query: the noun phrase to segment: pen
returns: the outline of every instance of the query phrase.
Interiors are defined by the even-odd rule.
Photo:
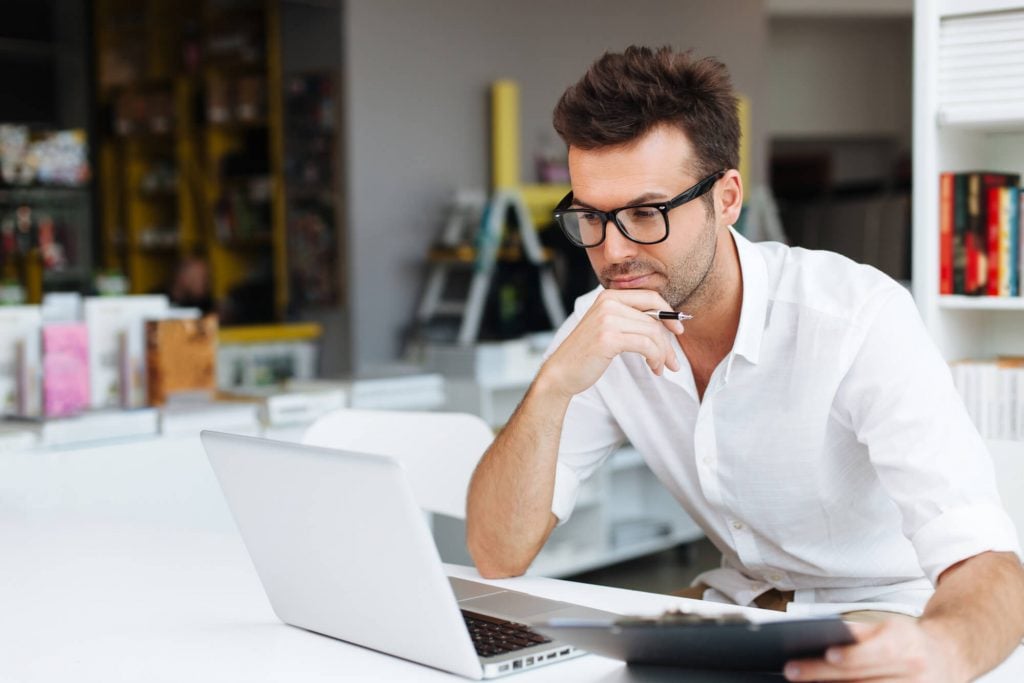
[[[692,320],[693,316],[685,313],[673,311],[668,311],[646,310],[644,313],[658,320],[677,320],[677,321]]]

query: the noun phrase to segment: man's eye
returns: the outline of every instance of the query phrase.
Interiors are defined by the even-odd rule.
[[[600,215],[596,213],[579,213],[579,221],[592,224],[600,223],[601,219]]]
[[[640,207],[629,210],[629,217],[634,220],[650,220],[658,216],[658,212],[655,208],[641,207]]]

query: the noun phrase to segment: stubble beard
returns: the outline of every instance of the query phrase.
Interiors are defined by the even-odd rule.
[[[714,286],[716,279],[714,265],[717,248],[717,233],[714,209],[710,209],[705,212],[706,221],[694,247],[678,262],[668,268],[667,272],[644,259],[637,259],[609,266],[600,273],[599,279],[605,288],[610,288],[612,277],[655,272],[667,278],[665,286],[656,290],[675,311],[685,306],[689,312],[702,306],[713,296]]]
[[[662,292],[662,296],[676,311],[685,306],[690,310],[702,307],[712,296],[716,279],[714,266],[717,249],[717,233],[714,211],[710,210],[706,214],[705,224],[697,242],[689,253],[677,263],[672,265],[666,274],[667,282]]]

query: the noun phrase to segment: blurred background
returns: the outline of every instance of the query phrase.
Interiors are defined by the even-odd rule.
[[[564,247],[546,219],[565,186],[565,151],[550,127],[550,113],[560,93],[602,53],[632,44],[667,45],[717,57],[727,64],[745,104],[745,178],[749,194],[750,237],[838,251],[909,280],[912,2],[776,0],[586,2],[463,0],[429,3],[407,0],[7,0],[0,5],[0,136],[3,293],[8,303],[37,303],[50,291],[164,293],[175,303],[218,312],[223,330],[235,325],[315,323],[317,344],[316,375],[334,376],[416,355],[416,343],[450,339],[462,331],[462,320],[443,322],[444,305],[424,311],[426,284],[436,270],[468,298],[471,285],[442,248],[480,247],[479,218],[497,188],[521,189],[529,220],[511,210],[497,238],[501,246],[472,337],[477,340],[510,338],[550,326],[551,304],[530,267],[547,262],[563,305],[593,284],[584,259]],[[539,239],[540,255],[513,233],[527,221]],[[480,252],[463,250],[462,259],[480,265]],[[470,226],[452,223],[460,209]]]

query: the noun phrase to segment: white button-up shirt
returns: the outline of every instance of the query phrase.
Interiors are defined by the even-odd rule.
[[[792,248],[778,243],[752,243],[730,230],[737,247],[743,282],[742,308],[734,347],[715,369],[701,401],[686,356],[673,340],[682,370],[655,376],[639,354],[625,353],[615,358],[597,384],[572,399],[563,427],[552,508],[561,523],[569,519],[580,484],[626,439],[641,453],[652,471],[723,554],[722,566],[697,578],[715,590],[711,595],[745,605],[768,589],[795,590],[795,603],[887,602],[923,606],[940,572],[961,560],[987,550],[1020,552],[1016,532],[999,501],[990,456],[953,386],[950,371],[932,342],[907,291],[884,274],[833,253]],[[552,351],[573,329],[599,294],[599,288],[579,298],[572,314],[552,341]]]

